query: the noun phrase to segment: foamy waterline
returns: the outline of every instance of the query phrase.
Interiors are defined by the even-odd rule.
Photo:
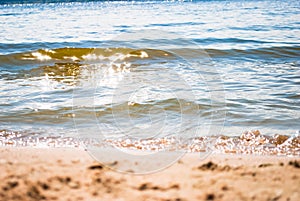
[[[266,155],[289,156],[300,156],[300,137],[298,133],[292,136],[276,134],[272,136],[261,134],[258,130],[252,131],[246,131],[239,136],[231,137],[222,135],[220,136],[206,136],[189,139],[181,139],[172,137],[141,139],[119,138],[104,139],[90,138],[58,137],[41,137],[37,134],[27,133],[23,136],[22,132],[16,132],[5,130],[0,130],[0,146],[5,147],[29,147],[52,148],[85,148],[86,146],[99,147],[105,148],[106,147],[116,148],[124,151],[129,150],[152,152],[177,151],[190,153],[207,152],[237,154],[251,154]]]

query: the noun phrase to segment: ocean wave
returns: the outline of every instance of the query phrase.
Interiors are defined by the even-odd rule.
[[[0,60],[1,66],[10,66],[24,64],[44,64],[56,62],[71,62],[94,61],[125,61],[141,59],[152,59],[173,58],[176,56],[169,52],[163,50],[149,49],[138,49],[115,47],[117,48],[73,48],[65,47],[67,48],[47,49],[40,49],[36,51],[16,53],[5,55],[0,55]]]
[[[137,49],[120,47],[106,48],[82,48],[70,47],[51,49],[41,49],[34,51],[15,53],[4,55],[0,55],[0,61],[1,67],[10,66],[20,66],[20,64],[42,64],[62,62],[77,62],[75,63],[84,62],[107,61],[150,60],[156,59],[165,60],[172,60],[184,56],[185,59],[195,59],[202,58],[206,56],[212,58],[225,57],[228,59],[237,57],[244,58],[253,58],[262,59],[266,57],[271,58],[300,58],[300,46],[278,46],[280,47],[275,47],[251,49],[198,49],[186,48],[162,50],[158,49]]]
[[[288,57],[296,58],[300,56],[300,46],[283,46],[281,47],[272,47],[266,48],[248,49],[242,50],[244,49],[231,49],[227,50],[209,49],[206,50],[210,56],[215,57],[229,57],[227,58],[239,56],[240,57],[248,57],[253,58],[251,57],[260,58],[265,58],[263,57],[267,56],[270,58],[290,58]]]

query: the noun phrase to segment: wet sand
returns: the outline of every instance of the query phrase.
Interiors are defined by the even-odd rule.
[[[206,200],[283,200],[298,201],[300,194],[300,157],[257,156],[253,155],[228,155],[214,154],[201,161],[199,155],[195,153],[186,155],[172,166],[162,171],[152,174],[142,175],[122,174],[105,167],[98,163],[85,151],[79,148],[25,148],[3,147],[0,150],[0,201],[21,200],[85,200],[89,201],[96,200],[143,200],[152,201]]]

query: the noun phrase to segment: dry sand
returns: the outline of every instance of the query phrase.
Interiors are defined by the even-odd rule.
[[[85,200],[89,201],[96,200],[166,200],[174,201],[185,200],[261,200],[269,201],[282,200],[299,201],[300,195],[300,158],[241,155],[211,155],[204,160],[200,160],[197,154],[187,154],[172,166],[155,174],[141,175],[122,174],[103,166],[92,159],[87,152],[81,149],[71,148],[24,148],[2,147],[0,151],[0,201],[7,201],[14,200],[18,201],[33,200]]]

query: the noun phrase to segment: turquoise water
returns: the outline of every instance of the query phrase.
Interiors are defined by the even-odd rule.
[[[43,1],[43,3],[31,3],[27,1],[1,1],[0,8],[0,127],[2,131],[2,138],[14,139],[71,137],[94,138],[130,138],[139,139],[172,136],[188,138],[216,135],[238,136],[246,130],[259,130],[268,137],[277,134],[292,136],[299,130],[300,114],[300,4],[298,0],[278,1],[267,1],[152,1],[116,2],[90,1],[73,2],[61,1]]]

